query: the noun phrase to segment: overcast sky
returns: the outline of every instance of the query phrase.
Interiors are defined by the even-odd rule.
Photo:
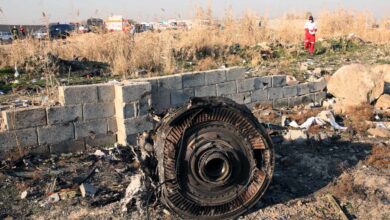
[[[99,17],[104,18],[113,14],[120,15],[140,21],[158,20],[168,18],[191,18],[194,14],[194,8],[196,5],[207,6],[210,0],[109,0],[0,0],[0,24],[39,24],[43,22],[42,13],[44,12],[50,20],[50,22],[60,22],[79,21],[91,17]],[[361,10],[368,10],[378,17],[387,16],[390,9],[390,0],[284,0],[212,0],[213,10],[216,16],[222,16],[227,7],[232,6],[234,13],[238,16],[248,9],[256,12],[261,15],[266,15],[270,17],[279,16],[286,12],[297,11],[295,12],[311,11],[315,14],[324,9],[332,9],[340,7]]]

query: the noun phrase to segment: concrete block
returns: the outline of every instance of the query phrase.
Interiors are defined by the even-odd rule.
[[[0,152],[4,152],[5,151],[16,148],[21,148],[30,146],[34,146],[38,145],[38,143],[37,132],[35,128],[31,128],[29,129],[25,129],[21,130],[11,131],[0,132]],[[0,153],[0,157],[1,157],[1,153]]]
[[[195,92],[195,97],[202,97],[213,96],[217,96],[217,92],[216,85],[207,85],[209,86],[205,86],[194,88]]]
[[[252,102],[251,97],[251,93],[249,92],[246,92],[242,93],[232,94],[232,95],[231,99],[239,104],[248,104]]]
[[[273,100],[261,100],[259,101],[253,102],[251,103],[255,105],[253,106],[268,106],[272,107],[273,103]]]
[[[220,96],[233,94],[237,93],[237,88],[236,81],[231,81],[229,82],[228,82],[217,84],[217,96]]]
[[[147,116],[142,116],[144,117],[140,117],[132,119],[128,119],[124,120],[125,128],[125,134],[128,135],[141,133],[141,132],[153,130],[154,126],[154,125],[151,119]]]
[[[272,76],[267,76],[263,77],[258,77],[254,78],[254,84],[255,90],[268,88],[272,87]]]
[[[63,105],[75,105],[83,103],[95,103],[98,101],[97,90],[97,86],[95,85],[81,85],[77,86],[67,86],[59,87],[59,102]]]
[[[116,117],[127,119],[127,118],[131,118],[136,117],[136,102],[127,103],[123,103],[117,102],[116,101],[115,106]]]
[[[275,75],[273,76],[272,77],[272,87],[282,87],[288,84],[287,83],[286,75]]]
[[[136,117],[140,116],[147,115],[152,106],[152,100],[151,95],[148,96],[143,98],[139,100],[139,101],[135,103],[135,113]]]
[[[32,155],[39,156],[46,155],[50,155],[50,147],[47,145],[39,145],[31,147],[25,149],[25,155]]]
[[[315,82],[310,82],[309,85],[310,92],[315,92],[322,91],[326,88],[327,84],[326,80],[324,79],[319,80],[321,81]]]
[[[190,97],[194,97],[194,89],[192,88],[188,88],[186,89],[174,91],[171,92],[171,104],[174,106],[176,106],[184,104]]]
[[[303,96],[297,96],[295,97],[290,97],[289,99],[288,106],[291,107],[297,106],[302,104],[303,102]]]
[[[152,106],[154,110],[158,113],[160,113],[169,108],[170,108],[171,102],[171,96],[169,91],[167,90],[162,90],[157,93],[152,95]]]
[[[43,127],[39,127],[38,130],[38,141],[40,145],[49,144],[54,144],[59,143],[64,141],[73,140],[75,137],[75,131],[73,123],[66,125],[56,125]]]
[[[124,119],[133,118],[137,116],[136,109],[136,103],[131,103],[127,104],[123,104],[123,114],[118,115],[117,113],[117,117],[123,117]],[[120,109],[119,112],[121,112]]]
[[[315,93],[315,102],[319,103],[323,103],[321,102],[326,99],[326,92],[319,92]]]
[[[283,95],[285,98],[297,96],[298,91],[297,86],[286,86],[284,87],[283,88]]]
[[[255,78],[251,78],[247,79],[237,80],[237,87],[238,93],[251,91],[255,90]]]
[[[115,98],[115,86],[112,84],[101,84],[103,85],[98,85],[97,87],[98,101],[101,102],[113,102],[113,101]]]
[[[104,135],[108,133],[108,127],[107,120],[105,119],[100,119],[102,120],[97,120],[85,122],[75,123],[75,139],[81,139],[81,138],[93,136],[98,135]]]
[[[268,91],[268,99],[271,100],[279,99],[283,98],[283,89],[281,88],[269,88]]]
[[[67,140],[69,141],[65,141],[55,144],[51,144],[50,147],[50,153],[52,154],[71,153],[82,152],[86,149],[84,140]]]
[[[89,137],[85,138],[85,142],[87,146],[88,145],[92,147],[96,147],[113,146],[117,141],[117,136],[115,135],[96,135],[98,136]]]
[[[297,86],[297,95],[305,95],[310,93],[310,90],[309,83],[303,83],[298,85]]]
[[[118,128],[117,135],[117,143],[121,145],[126,145],[127,143],[127,136],[126,131],[125,120],[129,120],[130,119],[125,119],[117,117],[116,119],[117,121],[117,130]]]
[[[221,97],[223,97],[227,98],[232,99],[232,94],[227,94],[229,95],[221,95]]]
[[[20,109],[3,111],[2,113],[2,117],[4,125],[5,130],[13,130],[26,128],[30,128],[39,126],[43,126],[47,124],[46,119],[46,112],[44,108],[28,108],[24,109]]]
[[[107,133],[109,134],[113,134],[117,133],[118,129],[117,120],[114,116],[114,118],[111,118],[107,119],[108,128]]]
[[[64,124],[72,122],[81,121],[83,120],[82,113],[82,106],[80,105],[70,105],[68,106],[61,106],[49,107],[46,109],[47,113],[47,121],[49,125],[60,124]]]
[[[114,103],[88,103],[83,105],[83,115],[84,121],[86,121],[96,119],[107,118],[111,117],[115,115],[115,108]]]
[[[268,89],[261,89],[257,90],[254,90],[256,91],[252,92],[251,98],[252,102],[256,102],[269,100],[268,99]]]
[[[148,82],[132,82],[134,83],[129,83],[125,84],[115,85],[115,101],[116,101],[124,103],[130,103],[136,101],[137,101],[142,98],[151,94],[151,84]]]
[[[281,99],[275,99],[273,103],[273,107],[276,108],[288,107],[289,101],[289,99],[287,98],[283,98]]]
[[[183,73],[182,76],[183,88],[191,88],[199,86],[204,86],[205,84],[205,73],[201,72],[193,72],[189,73]]]
[[[182,76],[180,75],[171,75],[169,76],[163,76],[158,78],[158,89],[162,88],[170,90],[178,90],[183,89],[182,78]]]
[[[127,144],[135,146],[138,145],[138,134],[134,134],[130,135],[127,135],[126,138],[126,142]]]
[[[157,92],[159,86],[158,85],[158,79],[162,77],[152,77],[150,78],[146,78],[136,79],[132,79],[131,82],[146,82],[150,83],[151,87],[151,89],[152,93]]]
[[[302,96],[302,104],[309,104],[315,102],[315,94],[313,93],[311,94],[310,94]]]
[[[234,67],[226,69],[226,75],[227,81],[232,81],[240,79],[244,79],[245,78],[246,68],[242,67]]]
[[[226,71],[224,70],[210,70],[205,72],[205,85],[214,85],[216,84],[225,82],[227,80],[226,75]]]

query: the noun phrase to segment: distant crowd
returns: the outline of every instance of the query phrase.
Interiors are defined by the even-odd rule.
[[[13,40],[15,40],[21,38],[25,38],[26,36],[26,30],[21,24],[18,29],[15,25],[11,30],[11,32]]]

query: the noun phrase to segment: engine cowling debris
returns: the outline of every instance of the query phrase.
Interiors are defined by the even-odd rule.
[[[255,205],[265,192],[271,180],[274,164],[273,146],[269,137],[263,128],[247,107],[239,105],[227,98],[214,97],[206,98],[193,98],[184,106],[166,115],[157,131],[157,139],[154,145],[158,161],[158,169],[161,186],[161,200],[171,210],[184,218],[209,219],[220,219],[233,218],[241,215]]]

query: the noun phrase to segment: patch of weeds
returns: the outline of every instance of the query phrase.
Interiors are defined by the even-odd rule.
[[[327,48],[323,46],[323,43],[321,42],[317,42],[315,45],[315,54],[317,55],[321,55],[326,53],[327,52]]]
[[[381,64],[390,64],[390,60],[386,60],[380,59],[376,61],[378,62],[376,63]]]
[[[345,50],[351,52],[355,51],[359,49],[359,47],[355,42],[348,40],[345,44]]]
[[[390,168],[390,149],[384,145],[374,145],[372,149],[372,152],[370,156],[366,159],[365,164],[368,165],[369,165],[378,169],[389,170]]]
[[[0,76],[5,75],[9,75],[14,73],[15,71],[13,70],[15,69],[9,66],[5,67],[0,68]]]
[[[347,119],[345,122],[346,126],[351,127],[356,131],[360,133],[364,133],[365,132],[369,129],[369,125],[365,122],[371,120],[372,116],[373,118],[374,107],[368,104],[367,104],[356,107],[351,107],[346,110]]]

